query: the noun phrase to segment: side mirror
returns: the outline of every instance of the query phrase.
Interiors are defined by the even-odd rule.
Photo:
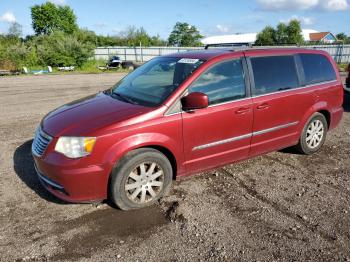
[[[194,110],[196,109],[200,109],[208,107],[209,103],[208,97],[206,94],[199,92],[194,92],[192,93],[191,93],[181,99],[182,107],[184,111]]]

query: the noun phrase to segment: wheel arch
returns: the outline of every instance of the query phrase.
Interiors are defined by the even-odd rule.
[[[159,145],[148,145],[146,146],[145,146],[133,149],[134,150],[141,148],[151,148],[156,150],[160,152],[166,156],[170,163],[172,167],[173,175],[173,180],[177,179],[176,178],[177,170],[177,161],[174,154],[173,154],[171,150],[170,150],[166,147]]]
[[[331,120],[331,115],[330,113],[327,109],[323,109],[316,112],[323,114],[326,119],[327,123],[328,130],[330,128]]]
[[[184,172],[184,170],[181,165],[183,161],[182,147],[179,142],[162,134],[146,133],[133,136],[127,137],[119,141],[110,147],[104,158],[109,164],[113,169],[118,163],[120,159],[130,152],[137,149],[144,148],[151,148],[157,150],[166,156],[170,162],[172,167],[173,173],[173,179],[175,179],[177,174]]]
[[[331,121],[331,114],[329,110],[327,102],[323,101],[319,101],[319,102],[310,107],[304,115],[299,124],[299,133],[301,134],[302,131],[305,125],[310,118],[313,114],[318,112],[325,116],[326,120],[327,120],[328,128],[330,127]]]

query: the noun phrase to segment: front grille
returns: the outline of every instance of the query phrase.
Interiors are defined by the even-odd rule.
[[[39,157],[43,155],[47,147],[51,141],[52,139],[52,137],[43,132],[41,128],[39,127],[36,131],[34,141],[33,139],[32,148],[32,153]]]

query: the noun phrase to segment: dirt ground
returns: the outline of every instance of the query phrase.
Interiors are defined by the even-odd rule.
[[[100,74],[96,75],[63,75],[11,77],[0,78],[0,261],[9,261],[190,261],[350,261],[350,95],[346,95],[344,117],[340,126],[330,133],[322,151],[310,156],[299,155],[289,150],[272,153],[174,183],[172,193],[155,206],[140,210],[124,212],[113,208],[107,203],[99,204],[70,204],[62,202],[49,194],[41,187],[34,171],[30,148],[34,131],[43,116],[49,111],[67,102],[105,89],[121,78],[121,74]]]

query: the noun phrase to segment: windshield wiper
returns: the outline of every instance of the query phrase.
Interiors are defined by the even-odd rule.
[[[111,92],[112,97],[113,96],[116,96],[125,102],[133,104],[137,104],[135,101],[128,97],[119,93]]]

